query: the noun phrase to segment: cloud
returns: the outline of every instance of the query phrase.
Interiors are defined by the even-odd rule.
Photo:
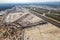
[[[60,0],[0,0],[0,3],[20,3],[31,2],[51,2],[56,1],[60,1]]]

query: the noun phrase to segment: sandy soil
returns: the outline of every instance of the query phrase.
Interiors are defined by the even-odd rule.
[[[55,26],[49,23],[47,24],[35,26],[31,28],[25,29],[24,38],[24,40],[60,40],[60,28],[58,28]]]

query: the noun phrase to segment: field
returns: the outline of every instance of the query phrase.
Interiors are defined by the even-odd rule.
[[[46,14],[46,16],[50,17],[56,20],[60,21],[60,13],[49,13],[51,14]]]
[[[60,21],[60,13],[58,9],[58,11],[45,9],[41,8],[31,7],[33,8],[28,8],[34,11],[43,15],[44,13],[45,15],[45,16],[49,17],[58,21]],[[50,11],[50,12],[49,13],[49,11]]]

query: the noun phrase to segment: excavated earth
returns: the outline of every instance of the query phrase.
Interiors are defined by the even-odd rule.
[[[48,22],[47,22],[40,18],[34,15],[27,11],[23,12],[18,12],[6,14],[4,17],[0,27],[0,40],[60,40],[60,28],[59,28],[56,26]]]

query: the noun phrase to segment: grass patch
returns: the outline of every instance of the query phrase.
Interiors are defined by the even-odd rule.
[[[56,20],[60,21],[60,17],[58,16],[57,16],[50,14],[46,14],[46,16],[50,17]]]

